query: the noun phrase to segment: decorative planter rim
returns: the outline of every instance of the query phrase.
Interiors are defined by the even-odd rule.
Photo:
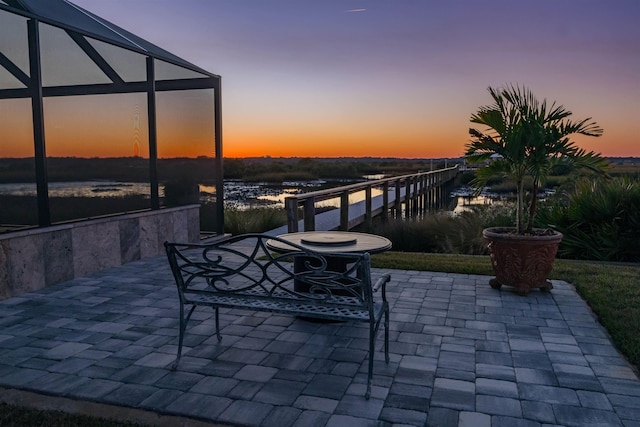
[[[563,234],[555,230],[551,230],[554,234],[546,235],[523,235],[515,233],[516,227],[490,227],[483,230],[483,237],[493,240],[512,241],[535,241],[539,242],[544,241],[554,241],[563,239]],[[540,230],[538,227],[533,230]]]

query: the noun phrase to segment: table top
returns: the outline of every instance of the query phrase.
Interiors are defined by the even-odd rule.
[[[376,235],[363,233],[334,231],[310,231],[308,232],[289,233],[276,236],[279,238],[293,243],[313,251],[323,253],[346,252],[362,252],[377,253],[385,251],[391,248],[391,241],[384,237]],[[274,240],[270,240],[266,243],[271,249],[279,251],[290,251],[291,247],[282,242]]]

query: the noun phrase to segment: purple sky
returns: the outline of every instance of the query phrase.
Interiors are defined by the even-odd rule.
[[[578,139],[581,146],[613,156],[640,156],[640,143],[635,124],[640,118],[640,1],[636,0],[486,0],[427,1],[421,0],[71,0],[77,4],[223,78],[223,121],[225,156],[282,154],[274,146],[289,147],[288,155],[343,155],[417,157],[460,156],[468,139],[469,116],[480,106],[491,102],[486,87],[512,83],[527,85],[538,97],[559,102],[572,111],[577,119],[592,117],[606,130],[603,138]]]

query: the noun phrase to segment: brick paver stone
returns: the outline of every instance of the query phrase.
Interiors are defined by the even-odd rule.
[[[384,363],[381,338],[376,341],[371,399],[365,401],[368,343],[366,325],[310,322],[290,316],[241,310],[219,310],[223,340],[215,338],[214,310],[197,309],[186,332],[182,358],[177,370],[170,369],[178,351],[178,297],[165,257],[154,257],[46,288],[33,293],[0,301],[0,386],[3,394],[24,390],[50,396],[137,408],[218,423],[254,426],[390,426],[521,427],[602,425],[640,427],[640,379],[611,343],[605,331],[571,285],[556,280],[550,293],[531,292],[527,297],[518,296],[511,289],[491,290],[487,276],[397,270],[373,270],[373,276],[389,271],[393,279],[386,288],[391,307],[390,363]]]

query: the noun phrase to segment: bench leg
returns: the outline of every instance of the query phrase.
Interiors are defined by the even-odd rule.
[[[369,342],[368,369],[367,387],[365,395],[365,399],[369,400],[371,393],[371,387],[373,368],[374,350],[375,344],[375,340],[377,329],[373,322],[369,322],[370,330]]]
[[[374,353],[376,337],[382,320],[381,318],[376,321],[370,321],[369,324],[370,328],[369,347],[368,374],[365,398],[368,400],[371,394],[371,386],[373,371]],[[386,305],[383,312],[384,320],[384,327],[385,331],[384,336],[384,342],[385,362],[389,364],[389,307]]]
[[[384,315],[385,319],[384,320],[384,325],[385,331],[384,340],[385,362],[389,364],[389,309],[387,305],[385,308]]]
[[[179,338],[179,342],[177,355],[176,359],[173,364],[171,369],[176,370],[178,366],[181,357],[182,349],[186,327],[187,323],[196,307],[196,305],[192,306],[186,318],[184,316],[184,305],[182,301],[180,303],[180,315]]]
[[[218,342],[220,342],[222,339],[219,328],[219,311],[218,307],[215,307],[215,314],[216,332]]]

